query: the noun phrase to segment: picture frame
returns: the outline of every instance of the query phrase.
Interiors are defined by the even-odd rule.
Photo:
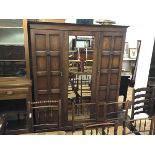
[[[137,48],[129,48],[129,57],[133,59],[136,59],[137,55]]]
[[[130,57],[129,56],[129,43],[127,42],[125,42],[124,49],[124,53],[123,57],[126,58]]]
[[[85,39],[87,40],[83,39],[72,39],[72,50],[74,50],[76,48],[85,48],[88,47],[86,48],[90,47],[90,40]]]

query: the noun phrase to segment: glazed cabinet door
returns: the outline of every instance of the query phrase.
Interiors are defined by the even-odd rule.
[[[61,31],[43,30],[38,30],[32,29],[31,32],[31,53],[32,69],[33,89],[34,95],[34,99],[35,101],[44,100],[56,100],[61,99],[61,93],[62,81],[63,73],[62,68],[63,64],[62,59],[62,38],[63,36]]]
[[[117,101],[118,99],[119,92],[120,80],[122,64],[123,53],[125,37],[125,33],[121,32],[102,32],[100,35],[100,47],[98,55],[98,61],[97,76],[97,80],[96,99],[98,102],[105,101],[105,102],[110,101]]]

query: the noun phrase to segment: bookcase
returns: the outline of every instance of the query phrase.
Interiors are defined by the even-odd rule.
[[[28,127],[28,109],[27,101],[32,99],[31,98],[31,82],[29,72],[30,74],[29,67],[29,55],[27,45],[27,32],[26,34],[27,28],[26,24],[27,26],[26,20],[3,20],[0,24],[0,31],[1,35],[0,44],[0,114],[6,114],[8,123],[7,129],[6,133],[10,134],[22,132],[28,132],[29,128]]]

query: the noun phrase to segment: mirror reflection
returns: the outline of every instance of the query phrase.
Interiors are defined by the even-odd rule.
[[[88,103],[91,102],[91,91],[92,71],[93,60],[94,42],[94,36],[69,36],[69,45],[68,60],[69,70],[68,97],[69,105],[76,104],[84,103]]]

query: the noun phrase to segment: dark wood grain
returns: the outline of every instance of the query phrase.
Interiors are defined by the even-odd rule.
[[[64,122],[64,127],[67,123],[68,109],[69,109],[68,102],[68,85],[69,79],[68,62],[69,36],[94,36],[93,55],[91,55],[91,59],[93,59],[92,73],[91,96],[91,102],[97,103],[101,101],[117,101],[119,93],[120,77],[122,62],[123,51],[124,47],[125,37],[127,26],[107,25],[108,26],[94,25],[85,25],[62,23],[38,22],[29,22],[28,26],[29,26],[30,37],[29,43],[31,51],[30,52],[32,63],[32,72],[34,99],[35,101],[40,100],[61,99],[62,103],[62,122]],[[57,75],[59,71],[60,75]]]

